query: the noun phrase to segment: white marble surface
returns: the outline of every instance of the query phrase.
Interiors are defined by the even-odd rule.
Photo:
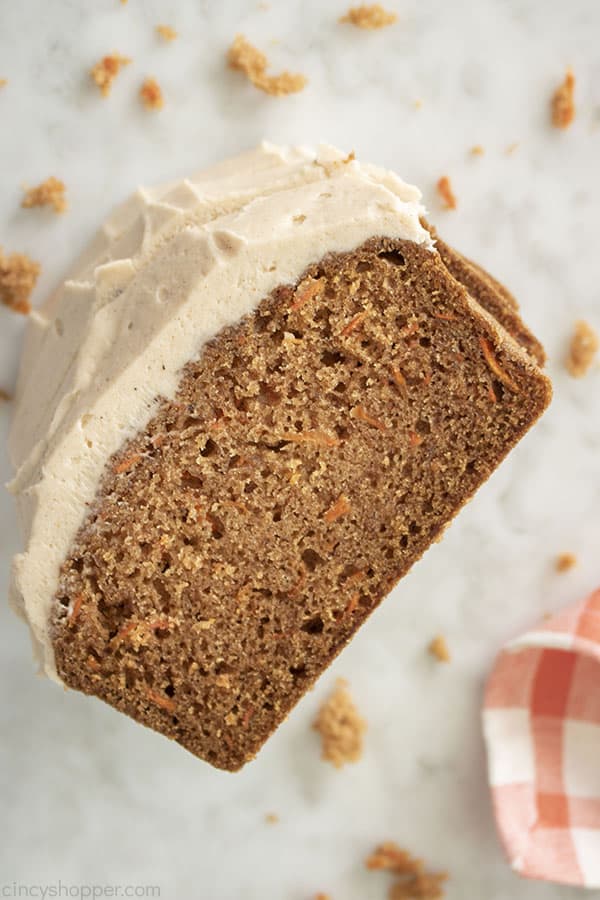
[[[365,33],[335,24],[346,3],[290,0],[261,9],[256,2],[192,0],[52,0],[0,1],[0,76],[10,80],[0,95],[0,243],[8,250],[28,251],[44,264],[36,300],[51,288],[110,207],[136,185],[180,175],[267,138],[282,142],[331,141],[422,185],[433,219],[447,238],[498,274],[520,298],[526,317],[546,344],[557,396],[549,413],[382,607],[254,762],[238,775],[219,773],[92,699],[64,692],[33,675],[26,630],[4,606],[0,610],[0,801],[2,812],[0,884],[160,884],[162,897],[213,900],[307,900],[320,889],[338,900],[376,900],[386,895],[385,878],[363,872],[361,860],[377,840],[393,838],[451,872],[449,900],[569,900],[577,891],[518,880],[504,863],[494,832],[486,784],[479,715],[483,680],[500,645],[544,613],[578,598],[598,584],[597,549],[600,542],[600,398],[598,369],[580,383],[567,377],[561,363],[572,322],[582,316],[600,328],[598,245],[600,130],[600,6],[596,0],[427,0],[392,0],[400,23],[381,33]],[[370,723],[364,760],[338,773],[321,762],[309,722],[336,675],[345,675]],[[283,99],[264,97],[224,68],[224,51],[238,30],[269,52],[274,64],[307,73],[311,81],[304,94]],[[64,216],[19,209],[20,183],[36,183],[54,173],[69,186],[70,211]],[[564,135],[548,128],[548,97],[569,62],[577,72],[579,116]],[[87,83],[86,69],[113,48],[135,58],[104,102]],[[23,320],[0,309],[0,386],[14,385]],[[7,584],[9,559],[20,545],[11,500],[0,495],[0,585]],[[156,116],[140,109],[135,94],[144,75],[155,74],[165,88],[166,108]],[[456,213],[441,212],[432,187],[443,172],[451,175],[460,202]],[[423,649],[437,632],[446,634],[454,655],[450,666],[433,664]],[[578,569],[558,577],[551,566],[555,553],[572,549],[581,557]],[[160,45],[152,30],[158,21],[175,25],[182,37],[170,46]],[[4,444],[10,410],[0,411],[0,478],[10,475]],[[467,152],[477,142],[487,150],[480,159]],[[270,810],[282,818],[276,826],[263,821]]]

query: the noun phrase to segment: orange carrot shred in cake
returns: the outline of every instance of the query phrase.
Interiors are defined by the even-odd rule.
[[[347,23],[363,29],[367,29],[371,30],[378,29],[394,24],[397,20],[397,14],[386,10],[379,4],[370,4],[350,8],[347,13],[340,18],[339,22],[343,24]]]
[[[110,93],[113,82],[119,73],[122,67],[129,65],[133,61],[129,58],[116,53],[103,57],[90,71],[90,75],[92,79],[98,87],[103,97],[107,97]]]
[[[326,511],[323,517],[326,523],[330,523],[344,516],[350,512],[351,508],[349,501],[344,495],[340,495],[333,505]]]
[[[328,699],[322,706],[312,727],[321,734],[322,746],[322,759],[332,763],[337,769],[348,763],[357,761],[362,757],[363,741],[363,736],[366,729],[366,723],[358,713],[347,687],[347,682],[342,679],[338,679],[334,690]]]
[[[322,291],[324,284],[322,279],[317,279],[312,281],[304,282],[298,286],[294,295],[294,299],[290,307],[291,310],[295,311],[301,308],[315,297]]]
[[[575,323],[575,329],[570,344],[566,365],[569,372],[573,377],[580,378],[584,376],[588,371],[593,362],[600,345],[599,339],[597,333],[587,322],[580,320]]]
[[[69,628],[74,628],[79,617],[84,598],[84,595],[80,593],[76,597],[67,615],[67,621]]]
[[[381,431],[387,431],[387,426],[382,421],[370,415],[361,404],[351,409],[351,416]]]
[[[438,873],[427,873],[422,859],[414,857],[407,851],[401,848],[393,842],[385,842],[377,847],[365,862],[367,868],[374,871],[381,870],[388,871],[398,879],[391,885],[388,897],[392,900],[441,900],[444,896],[443,884],[448,878],[448,874],[444,872]]]
[[[253,85],[263,92],[273,96],[282,96],[303,90],[307,82],[306,76],[300,74],[294,74],[286,71],[274,76],[268,76],[266,73],[268,62],[266,55],[253,46],[243,35],[238,33],[228,51],[227,58],[229,67],[243,73]]]
[[[513,379],[501,368],[496,359],[489,343],[485,338],[480,337],[480,343],[484,356],[489,367],[501,382],[514,391],[518,391],[518,387]]]
[[[30,302],[30,296],[39,276],[41,266],[24,254],[15,253],[5,257],[0,246],[0,302],[16,312],[27,315],[31,309]]]
[[[454,210],[457,206],[457,202],[455,194],[454,194],[450,180],[448,176],[442,176],[437,183],[437,189],[445,208],[449,210]]]
[[[560,86],[555,91],[551,100],[551,116],[553,126],[560,129],[566,129],[571,125],[575,117],[576,110],[574,101],[575,77],[571,68],[569,67],[566,72],[564,80]]]
[[[430,643],[428,647],[428,652],[440,662],[449,662],[451,658],[447,642],[443,635],[437,635]]]
[[[168,25],[164,24],[160,24],[156,26],[156,31],[159,36],[166,42],[171,42],[177,39],[178,33],[175,29]]]
[[[556,559],[555,565],[556,571],[562,573],[568,571],[577,565],[577,556],[571,552],[563,552]]]
[[[148,699],[154,704],[169,713],[174,713],[176,708],[174,700],[171,698],[155,691],[148,687],[146,693]]]
[[[351,333],[357,328],[361,325],[368,315],[368,310],[364,310],[361,312],[356,314],[347,324],[340,332],[341,336],[346,336]]]
[[[149,77],[144,80],[139,92],[141,101],[147,110],[158,110],[163,108],[164,102],[162,91],[159,84],[154,78]]]
[[[22,208],[30,208],[51,205],[56,213],[61,213],[65,211],[67,207],[67,202],[65,197],[66,185],[60,180],[52,176],[40,184],[34,187],[27,189],[21,204]]]

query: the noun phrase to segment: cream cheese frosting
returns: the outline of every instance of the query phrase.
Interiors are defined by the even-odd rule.
[[[307,267],[330,252],[349,252],[374,235],[411,240],[433,249],[432,238],[419,222],[424,212],[419,191],[388,171],[360,163],[332,147],[277,147],[264,142],[259,148],[204,171],[191,178],[150,189],[142,188],[113,212],[60,289],[29,319],[9,449],[17,473],[9,488],[14,492],[26,549],[14,560],[10,602],[29,623],[36,657],[46,675],[58,681],[49,626],[61,566],[93,502],[107,462],[125,442],[146,426],[162,400],[174,398],[183,365],[200,354],[204,345],[222,329],[250,313],[277,285],[296,282]]]

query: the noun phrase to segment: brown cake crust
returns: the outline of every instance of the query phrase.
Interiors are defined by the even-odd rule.
[[[236,770],[249,760],[360,625],[542,412],[550,398],[550,384],[528,354],[509,338],[449,274],[439,256],[412,242],[372,239],[352,253],[329,256],[309,269],[296,286],[280,286],[238,325],[224,329],[183,372],[175,401],[163,403],[150,424],[111,461],[91,510],[62,569],[53,627],[57,669],[67,685],[97,696],[221,768]]]

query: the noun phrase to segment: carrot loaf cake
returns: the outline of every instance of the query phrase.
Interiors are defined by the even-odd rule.
[[[180,182],[139,191],[113,214],[60,290],[30,317],[11,439],[15,493],[26,545],[13,567],[12,602],[28,621],[42,670],[60,683],[98,697],[219,767],[236,771],[253,755],[361,624],[540,415],[550,399],[550,386],[535,357],[537,343],[520,320],[514,301],[494,280],[446,247],[441,255],[423,217],[419,191],[393,175],[325,146],[315,151],[267,145]]]

